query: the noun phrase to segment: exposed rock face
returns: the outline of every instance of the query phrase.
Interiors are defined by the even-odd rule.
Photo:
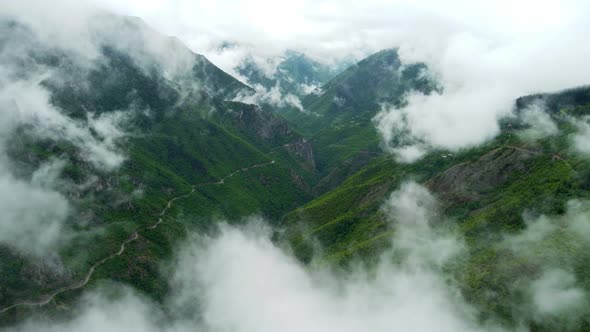
[[[248,105],[242,108],[238,113],[239,122],[243,127],[247,128],[256,134],[257,137],[265,141],[272,141],[277,139],[281,139],[292,134],[292,132],[286,121],[260,109],[258,106]]]
[[[283,146],[296,159],[301,161],[301,166],[306,170],[312,172],[316,172],[316,166],[313,151],[312,144],[306,139],[301,137]]]
[[[311,190],[309,186],[300,175],[296,172],[292,170],[290,172],[292,182],[300,189],[304,191],[309,193]]]
[[[255,136],[258,140],[266,143],[281,144],[283,147],[304,170],[313,173],[317,172],[312,144],[307,139],[292,131],[288,123],[283,119],[254,105],[248,105],[244,104],[235,114],[235,125]],[[297,181],[304,181],[300,179]]]
[[[481,198],[485,193],[506,183],[509,179],[509,175],[515,172],[522,172],[526,170],[528,160],[534,156],[536,152],[527,150],[507,147],[503,147],[491,151],[474,162],[457,164],[426,183],[433,192],[437,193],[439,198],[450,204],[458,204],[470,202]]]

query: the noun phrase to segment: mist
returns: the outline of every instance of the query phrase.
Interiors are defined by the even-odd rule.
[[[505,235],[500,242],[489,243],[491,247],[510,252],[515,256],[496,267],[501,271],[509,271],[512,264],[526,258],[527,262],[537,266],[534,273],[514,275],[509,287],[512,294],[523,294],[519,301],[509,304],[513,311],[513,323],[509,324],[492,315],[482,320],[481,308],[465,299],[453,272],[469,255],[468,245],[454,226],[441,214],[438,201],[426,188],[414,182],[405,182],[381,206],[383,216],[394,231],[390,239],[391,247],[381,254],[375,265],[353,264],[344,270],[321,264],[305,265],[296,259],[287,246],[272,241],[272,230],[261,217],[248,217],[240,227],[221,223],[211,235],[194,234],[177,247],[175,258],[161,267],[168,273],[171,290],[161,306],[127,286],[108,282],[83,296],[66,318],[57,321],[41,321],[32,318],[11,330],[15,331],[42,330],[55,331],[101,330],[124,331],[349,331],[527,331],[532,321],[567,330],[578,328],[588,314],[589,292],[574,272],[580,258],[569,256],[569,246],[590,248],[588,235],[589,202],[571,201],[564,216],[523,216],[527,225],[522,231]]]
[[[0,3],[0,27],[4,33],[0,39],[0,147],[2,154],[0,159],[2,208],[5,212],[0,225],[0,242],[24,253],[39,256],[55,252],[67,243],[72,234],[68,230],[78,212],[70,193],[89,187],[97,177],[93,175],[116,174],[127,158],[121,144],[137,130],[129,126],[135,114],[150,113],[132,98],[126,107],[95,112],[93,106],[80,101],[73,101],[74,107],[81,108],[85,113],[82,117],[72,114],[72,109],[62,109],[55,100],[55,89],[90,95],[91,91],[88,75],[99,68],[110,68],[110,63],[103,53],[105,44],[128,53],[136,66],[148,74],[156,67],[163,78],[179,81],[190,75],[195,59],[194,54],[173,39],[160,35],[139,20],[117,17],[94,6],[73,1],[61,1],[57,4],[31,0],[27,1]],[[52,142],[52,146],[66,144],[73,147],[73,153],[42,160],[31,154],[23,155],[19,151],[15,157],[12,147],[23,142]],[[89,164],[90,175],[77,184],[63,180],[60,173],[73,159]],[[198,84],[194,82],[185,85],[186,89],[194,89]],[[23,167],[22,158],[28,158],[29,163]]]
[[[0,225],[0,244],[40,257],[57,251],[68,240],[70,223],[77,212],[75,202],[63,192],[70,185],[60,177],[69,161],[66,155],[35,162],[33,169],[22,170],[9,153],[16,133],[36,141],[66,142],[75,148],[78,157],[98,174],[115,174],[128,159],[123,144],[133,130],[128,127],[133,112],[150,112],[131,103],[126,107],[76,118],[54,104],[47,82],[65,83],[64,73],[43,63],[31,54],[37,47],[48,48],[72,62],[82,79],[87,72],[105,63],[101,45],[108,44],[125,51],[145,74],[157,69],[164,79],[177,83],[180,95],[188,95],[204,87],[189,76],[196,56],[176,39],[160,35],[137,19],[114,20],[104,9],[140,15],[167,33],[187,41],[192,50],[209,56],[229,74],[248,57],[253,58],[272,77],[278,62],[270,61],[289,49],[299,50],[324,63],[333,64],[347,57],[360,58],[380,49],[397,47],[403,63],[424,62],[443,88],[440,93],[407,95],[403,107],[384,104],[373,120],[386,151],[396,156],[399,162],[412,163],[434,149],[455,151],[481,144],[499,134],[499,119],[512,115],[515,98],[531,93],[551,91],[588,83],[590,75],[590,48],[582,31],[588,30],[585,2],[502,2],[487,16],[491,2],[481,7],[457,0],[448,4],[369,1],[363,4],[345,0],[344,5],[329,1],[291,3],[283,7],[274,2],[258,1],[248,9],[234,1],[225,4],[179,1],[173,7],[163,3],[93,1],[91,5],[63,0],[63,7],[38,1],[1,3],[2,14],[26,25],[20,36],[0,39],[0,102],[0,208],[4,213]],[[522,298],[508,305],[513,324],[508,324],[468,300],[454,270],[470,257],[469,243],[443,214],[437,198],[419,183],[405,182],[388,197],[379,210],[391,231],[390,246],[371,267],[355,262],[345,269],[319,264],[305,265],[296,259],[287,244],[273,241],[273,231],[262,218],[250,217],[240,227],[221,224],[213,234],[194,234],[176,248],[174,260],[162,265],[171,289],[162,304],[127,286],[107,281],[86,293],[58,320],[31,318],[10,330],[80,331],[308,331],[526,331],[533,322],[572,330],[584,324],[590,303],[588,281],[579,278],[580,263],[588,257],[573,257],[570,248],[582,253],[590,250],[588,201],[571,200],[563,216],[523,215],[527,227],[489,245],[515,259],[497,268],[509,270],[524,260],[532,266],[530,274],[517,275],[508,289]],[[231,100],[305,110],[298,96],[281,93],[279,85],[270,89],[253,85],[254,93],[240,93]],[[558,134],[558,127],[540,103],[523,110],[522,120],[530,127],[519,134],[533,141]],[[577,131],[570,139],[576,151],[584,155],[590,154],[590,121],[575,122]],[[316,85],[302,86],[307,94],[319,91]],[[236,19],[231,28],[212,23]],[[226,42],[240,43],[240,47],[219,49]],[[225,20],[207,13],[223,13]],[[456,14],[464,7],[467,18]]]
[[[445,266],[465,253],[463,240],[452,231],[431,227],[440,217],[435,198],[423,187],[415,183],[406,183],[393,193],[381,209],[395,231],[391,240],[393,248],[382,255],[375,267],[369,270],[356,266],[346,273],[323,266],[306,266],[294,258],[289,250],[271,241],[271,230],[263,220],[253,217],[241,227],[221,225],[214,236],[195,235],[178,249],[169,283],[173,289],[164,307],[174,318],[162,319],[165,315],[159,307],[136,293],[124,287],[111,285],[119,295],[114,302],[106,300],[105,294],[114,293],[103,289],[83,297],[74,317],[60,323],[51,323],[53,330],[97,330],[238,331],[381,331],[402,330],[425,331],[492,331],[498,329],[492,323],[478,321],[475,309],[464,300],[457,288],[443,271]],[[14,330],[36,330],[48,323],[29,321]]]
[[[398,155],[401,160],[412,161],[432,149],[446,149],[452,151],[481,144],[499,133],[498,119],[511,114],[515,99],[520,96],[542,92],[550,92],[586,84],[590,68],[587,58],[590,48],[580,44],[582,18],[574,14],[570,19],[539,37],[528,35],[502,42],[490,40],[466,31],[460,31],[446,37],[447,42],[435,49],[436,56],[401,49],[401,59],[425,61],[440,80],[443,87],[443,93],[427,96],[418,94],[408,95],[408,105],[400,109],[386,106],[376,118],[377,126],[389,150]],[[404,158],[403,150],[409,147],[391,146],[390,133],[407,131],[414,143],[408,145],[420,148],[421,153],[412,158]],[[400,117],[405,118],[402,123],[397,122]]]
[[[193,49],[208,56],[223,69],[231,73],[246,58],[254,59],[260,66],[270,65],[264,60],[278,56],[288,49],[300,51],[323,63],[333,63],[346,57],[361,58],[382,49],[398,48],[403,63],[424,62],[443,88],[442,93],[429,95],[411,94],[407,96],[408,104],[400,109],[386,104],[375,120],[386,150],[397,156],[399,161],[412,162],[433,149],[456,150],[481,144],[499,134],[498,120],[510,114],[516,98],[527,94],[552,91],[587,84],[590,71],[590,49],[582,32],[590,29],[585,15],[590,9],[584,1],[485,1],[476,5],[467,1],[458,0],[441,3],[434,1],[366,1],[362,3],[325,1],[315,2],[306,1],[277,5],[263,0],[250,2],[246,5],[235,1],[228,1],[213,5],[183,1],[146,5],[130,2],[123,4],[102,0],[96,4],[119,12],[140,15],[160,29],[183,39]],[[390,138],[400,133],[407,136],[402,145]],[[197,20],[192,18],[197,13],[206,13],[205,18]],[[224,48],[227,43],[238,46]],[[221,24],[229,19],[232,25]]]

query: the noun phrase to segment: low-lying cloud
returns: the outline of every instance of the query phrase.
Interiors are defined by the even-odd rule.
[[[165,306],[174,319],[157,320],[164,315],[154,304],[126,291],[124,296],[115,302],[106,302],[101,295],[87,295],[77,315],[71,320],[53,326],[54,330],[108,330],[227,331],[245,332],[256,331],[390,331],[394,329],[420,331],[474,331],[491,330],[477,321],[474,309],[465,302],[455,286],[449,283],[441,269],[463,252],[463,242],[451,233],[433,230],[432,225],[438,217],[436,200],[426,189],[414,183],[407,183],[392,195],[382,209],[396,231],[392,239],[394,249],[384,254],[375,268],[369,271],[360,268],[344,273],[321,267],[307,267],[271,241],[271,230],[260,220],[252,219],[246,227],[221,226],[217,235],[210,237],[197,236],[179,251],[171,280],[173,291]],[[29,321],[20,327],[21,330],[40,328],[39,322]]]
[[[352,265],[346,272],[319,265],[305,266],[285,249],[271,240],[271,230],[263,220],[251,217],[244,227],[221,225],[214,236],[195,235],[179,249],[171,269],[170,282],[172,290],[162,307],[124,287],[117,286],[119,297],[107,297],[114,292],[108,288],[101,288],[83,297],[72,318],[56,324],[31,320],[17,327],[15,331],[42,329],[52,331],[98,330],[129,331],[292,331],[382,331],[401,330],[424,331],[526,331],[532,322],[561,330],[577,329],[587,316],[588,292],[574,272],[578,253],[589,245],[588,202],[570,201],[566,214],[559,217],[526,217],[528,228],[489,245],[513,252],[499,265],[506,266],[520,262],[539,266],[532,273],[515,275],[507,286],[512,294],[522,294],[518,301],[506,304],[515,318],[511,325],[502,324],[487,312],[485,321],[481,317],[481,308],[474,306],[463,297],[452,270],[469,255],[467,244],[439,212],[437,200],[427,189],[411,181],[400,186],[382,206],[382,213],[392,228],[391,248],[381,254],[375,266],[369,268]]]
[[[409,104],[400,109],[387,105],[376,120],[387,150],[399,155],[401,161],[412,161],[433,149],[455,150],[480,144],[500,133],[497,121],[511,112],[515,98],[532,93],[552,91],[587,84],[590,71],[590,48],[582,31],[588,31],[588,3],[576,0],[562,1],[484,1],[477,4],[463,0],[445,1],[394,1],[376,0],[359,2],[349,1],[301,1],[278,5],[264,1],[255,1],[245,4],[229,0],[210,5],[183,1],[150,5],[129,2],[122,4],[107,0],[96,0],[100,4],[122,12],[140,15],[160,28],[182,38],[196,51],[219,58],[226,49],[218,47],[228,42],[250,45],[246,51],[226,50],[232,54],[219,63],[224,70],[231,71],[244,57],[269,58],[289,49],[303,52],[322,62],[329,62],[351,56],[358,58],[386,48],[398,47],[404,63],[424,62],[439,79],[444,91],[440,94],[408,96]],[[392,132],[408,136],[402,145],[390,138]],[[208,13],[201,19],[194,19],[200,13]],[[401,124],[395,123],[401,116],[405,119]]]
[[[299,97],[296,96],[290,93],[282,93],[279,84],[269,89],[268,89],[259,84],[255,84],[251,86],[254,88],[255,92],[246,91],[238,94],[233,100],[234,101],[250,104],[264,105],[265,104],[280,108],[290,107],[295,108],[302,112],[306,112]]]
[[[177,58],[190,52],[182,53],[164,43],[165,38],[148,38],[146,28],[132,28],[130,21],[115,18],[88,6],[69,1],[49,6],[41,1],[32,1],[8,2],[0,4],[0,28],[4,33],[0,41],[0,148],[2,155],[0,160],[2,208],[5,212],[0,227],[0,243],[15,248],[24,253],[38,255],[55,251],[68,237],[66,223],[76,212],[75,204],[65,195],[64,188],[71,188],[60,179],[62,171],[72,159],[88,164],[89,171],[102,174],[116,172],[126,159],[120,144],[127,134],[126,130],[135,106],[130,104],[128,109],[111,109],[101,114],[85,110],[97,105],[87,105],[92,101],[67,100],[87,113],[76,116],[56,105],[53,94],[57,89],[74,95],[90,91],[88,73],[107,63],[101,50],[105,42],[129,52],[138,66],[147,72],[158,65],[164,77],[177,75],[175,65],[185,64]],[[48,150],[65,145],[70,152],[52,156],[45,160],[43,156],[12,146],[24,140],[50,142]],[[153,40],[143,43],[136,38],[138,33],[143,40]],[[26,167],[19,168],[20,163],[25,163]],[[68,18],[64,17],[63,12],[68,12]],[[186,66],[179,71],[187,72]]]
[[[520,116],[524,124],[528,125],[528,128],[524,129],[520,134],[520,136],[527,140],[536,140],[556,135],[560,132],[556,123],[546,111],[546,105],[540,101],[532,104],[523,110]]]
[[[579,57],[583,54],[590,54],[590,47],[582,46],[577,38],[580,17],[574,16],[571,21],[557,27],[542,39],[532,35],[513,36],[515,39],[496,44],[484,36],[471,35],[464,32],[452,34],[437,50],[435,54],[401,48],[400,53],[403,60],[424,61],[440,79],[444,91],[428,95],[409,95],[407,106],[400,109],[387,107],[377,117],[377,125],[385,142],[395,154],[407,147],[399,146],[389,139],[392,132],[406,131],[410,138],[408,146],[421,144],[425,149],[438,148],[453,150],[480,144],[499,133],[498,119],[510,114],[517,97],[533,93],[558,90],[588,83],[587,78],[590,71],[590,63]],[[396,121],[401,115],[406,120],[401,124]],[[557,39],[560,35],[569,37]]]

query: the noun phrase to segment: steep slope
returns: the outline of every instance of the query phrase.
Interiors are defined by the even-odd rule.
[[[287,95],[292,94],[300,99],[313,92],[314,89],[323,85],[340,73],[343,70],[342,65],[329,66],[316,61],[301,53],[288,50],[281,56],[276,59],[268,59],[268,66],[275,67],[270,73],[268,69],[265,70],[250,57],[236,67],[237,73],[246,78],[249,84],[254,86],[258,85],[268,90],[276,89],[283,95]]]
[[[587,160],[572,148],[572,135],[576,132],[575,121],[583,122],[590,109],[589,88],[579,88],[558,93],[524,97],[517,100],[516,114],[539,101],[547,102],[546,110],[560,130],[558,135],[532,140],[523,134],[531,127],[520,118],[507,118],[502,122],[503,133],[492,141],[480,147],[463,150],[455,154],[444,152],[435,152],[412,164],[398,164],[392,157],[384,156],[378,157],[335,189],[325,194],[290,214],[287,221],[306,220],[314,224],[313,229],[322,229],[328,225],[337,226],[340,222],[354,224],[353,219],[377,213],[374,209],[400,181],[410,178],[425,184],[444,201],[445,210],[454,215],[472,218],[493,210],[498,213],[504,209],[508,209],[505,216],[496,220],[507,225],[522,226],[519,213],[514,210],[533,207],[544,213],[556,213],[562,210],[564,201],[571,197],[585,197]],[[517,199],[521,202],[508,208],[497,203],[504,194]],[[339,243],[339,238],[335,235],[327,237],[330,243]],[[531,201],[532,196],[519,190],[537,194],[538,201]],[[562,194],[558,190],[562,185],[571,186]],[[528,182],[529,176],[531,181],[540,181],[534,185]],[[507,188],[512,188],[519,192],[509,192]],[[550,184],[554,177],[556,187]],[[370,218],[361,218],[366,222],[370,222]],[[341,242],[350,245],[350,240]],[[362,241],[370,240],[369,236]],[[570,98],[574,95],[580,98]],[[553,196],[553,202],[548,201]]]
[[[54,255],[58,269],[33,255],[17,250],[9,244],[1,243],[0,308],[19,302],[42,298],[57,289],[78,283],[96,267],[96,272],[89,277],[90,285],[105,277],[125,281],[155,297],[165,293],[164,282],[159,281],[157,265],[190,227],[210,228],[212,218],[236,220],[246,215],[257,214],[276,218],[311,198],[306,180],[313,177],[313,172],[303,167],[305,160],[288,148],[302,139],[286,122],[254,106],[225,101],[246,87],[199,55],[194,54],[176,41],[153,34],[138,19],[110,17],[111,23],[120,34],[114,36],[102,29],[96,30],[98,53],[92,61],[69,50],[50,46],[37,39],[33,30],[18,22],[6,21],[1,26],[10,33],[3,33],[0,48],[4,57],[16,43],[31,52],[21,60],[14,76],[26,78],[42,71],[42,78],[30,84],[35,90],[48,95],[48,107],[64,127],[62,132],[43,136],[44,125],[35,121],[17,126],[8,139],[7,150],[15,176],[21,181],[29,181],[45,167],[56,163],[56,179],[47,179],[56,193],[66,198],[72,209],[64,223],[63,231],[69,238]],[[170,200],[192,192],[186,199],[175,201],[166,212],[166,223],[157,232],[150,229]],[[159,62],[163,45],[165,53],[183,57],[177,64]],[[51,303],[51,307],[80,293],[72,290],[59,294]],[[132,238],[125,250],[142,250],[142,255],[127,254],[114,255],[126,240]],[[1,320],[21,317],[28,309],[19,307],[7,312]],[[122,34],[135,42],[121,43]],[[24,102],[15,96],[17,110]],[[155,42],[159,48],[151,49],[150,42]],[[219,184],[202,186],[196,184]]]
[[[379,137],[372,120],[383,104],[402,105],[407,94],[413,91],[427,94],[440,88],[427,76],[427,67],[423,64],[402,64],[395,49],[380,51],[352,66],[320,88],[319,92],[308,96],[303,101],[303,106],[306,112],[292,110],[282,114],[285,118],[293,123],[299,131],[307,135],[316,153],[316,165],[321,178],[314,191],[319,194],[331,189],[381,153]]]
[[[308,261],[315,257],[319,262],[345,265],[359,257],[369,261],[390,244],[390,235],[397,230],[385,220],[381,206],[392,191],[406,181],[413,180],[426,186],[439,200],[445,218],[437,227],[457,227],[468,243],[469,256],[455,267],[456,278],[461,281],[463,294],[485,313],[514,323],[521,300],[510,289],[516,283],[536,278],[540,270],[538,263],[510,254],[502,244],[504,238],[520,234],[527,226],[525,219],[532,219],[536,216],[564,216],[571,208],[571,204],[589,199],[589,158],[575,146],[581,123],[586,123],[590,110],[589,88],[578,88],[560,93],[523,97],[518,100],[516,113],[521,114],[541,101],[546,106],[545,110],[559,130],[547,136],[531,138],[530,133],[532,126],[520,117],[504,119],[502,134],[485,145],[453,154],[436,152],[413,164],[399,164],[387,157],[377,158],[338,187],[287,215],[285,219],[290,238],[300,259]],[[549,260],[559,258],[575,261],[576,277],[586,290],[590,280],[584,262],[587,256],[586,247],[562,234],[548,240],[548,247],[534,249],[537,256]],[[536,325],[537,330],[553,330],[550,325]],[[319,252],[315,241],[319,241],[322,248]]]

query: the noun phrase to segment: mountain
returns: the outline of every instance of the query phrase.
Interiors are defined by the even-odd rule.
[[[0,236],[0,326],[5,327],[32,319],[65,321],[77,315],[79,299],[109,283],[127,284],[153,305],[172,312],[167,301],[176,281],[164,276],[182,241],[200,242],[190,236],[217,235],[220,222],[244,226],[247,216],[262,216],[269,241],[254,238],[257,247],[273,256],[268,277],[283,270],[342,273],[347,281],[360,269],[369,281],[382,272],[378,260],[405,262],[392,276],[432,278],[431,269],[453,299],[460,298],[470,305],[465,314],[484,326],[498,326],[500,330],[585,331],[589,326],[586,303],[590,285],[588,226],[590,217],[590,87],[518,97],[512,113],[500,121],[501,133],[483,145],[454,151],[431,151],[415,163],[398,163],[394,157],[381,151],[373,120],[384,104],[401,107],[409,93],[445,93],[422,63],[402,63],[395,48],[378,52],[337,74],[303,55],[288,51],[270,78],[252,63],[243,65],[241,73],[264,88],[282,87],[280,92],[300,97],[303,110],[245,103],[242,97],[260,92],[235,79],[175,39],[161,35],[136,18],[100,14],[73,48],[71,39],[47,38],[33,25],[6,18],[0,19],[0,121],[0,190],[3,215]],[[533,288],[543,286],[542,304],[567,301],[583,295],[581,309],[547,314],[548,319],[521,314],[537,304],[529,302]],[[445,265],[436,260],[423,262],[396,241],[405,241],[425,252],[458,243],[462,254]],[[432,198],[391,211],[391,196],[410,182],[432,194]],[[421,220],[410,220],[409,225],[431,229],[436,236],[395,237],[404,231],[403,213],[422,213]],[[252,249],[242,237],[226,252],[224,245],[214,248],[227,254],[212,265],[218,268],[244,258],[234,253]],[[243,280],[252,279],[266,292],[268,280],[244,272]],[[257,250],[254,259],[248,262],[254,271],[264,270]],[[312,94],[301,93],[301,85],[323,85]],[[183,311],[197,310],[209,301],[199,299]],[[351,291],[344,282],[330,286],[329,291]],[[294,254],[283,265],[282,254],[274,245]],[[546,269],[564,272],[550,275],[549,285],[544,285]],[[223,273],[203,269],[198,272],[218,277]],[[392,296],[385,292],[372,295],[378,298]],[[232,281],[242,282],[241,270]],[[297,299],[303,294],[295,281]],[[242,294],[230,294],[231,301]],[[564,321],[571,314],[578,318]]]
[[[321,87],[318,92],[307,96],[303,100],[304,112],[294,109],[280,114],[286,119],[294,124],[295,128],[309,137],[316,154],[316,163],[321,180],[316,186],[314,192],[319,194],[331,189],[366,164],[373,158],[382,154],[379,137],[372,120],[384,104],[400,106],[404,104],[406,95],[411,92],[428,94],[441,88],[430,78],[426,66],[420,63],[402,64],[396,49],[387,49],[372,55],[350,67]]]
[[[236,72],[240,75],[247,79],[248,83],[253,86],[259,86],[269,91],[276,88],[283,96],[291,95],[301,98],[314,92],[315,89],[326,83],[342,71],[346,63],[339,64],[331,66],[318,62],[299,52],[288,50],[283,55],[276,58],[266,59],[266,63],[263,67],[255,61],[252,57],[247,58],[236,67]]]
[[[460,281],[463,295],[475,304],[485,315],[503,318],[507,324],[517,324],[518,308],[524,304],[510,289],[514,285],[537,273],[546,261],[533,263],[538,258],[573,261],[576,279],[586,287],[590,282],[586,261],[588,256],[585,245],[577,242],[579,247],[573,248],[563,234],[553,234],[525,258],[512,254],[503,246],[503,239],[519,234],[532,225],[525,220],[543,216],[566,216],[572,205],[589,199],[590,173],[590,160],[572,147],[572,138],[590,113],[590,88],[583,87],[556,93],[520,97],[515,103],[515,114],[522,114],[541,102],[551,121],[556,124],[556,132],[542,137],[531,137],[533,126],[520,116],[505,118],[502,123],[502,133],[493,140],[479,147],[461,150],[457,153],[435,152],[412,164],[399,164],[389,156],[376,157],[337,187],[286,215],[284,221],[286,233],[301,260],[308,262],[313,258],[317,264],[347,265],[359,258],[366,262],[378,257],[378,253],[391,246],[390,235],[397,230],[385,218],[382,206],[391,192],[409,179],[416,181],[430,190],[441,203],[440,209],[447,220],[441,220],[439,227],[458,227],[458,232],[466,239],[469,255],[455,267],[454,278]]]
[[[104,279],[126,281],[157,297],[165,291],[157,271],[158,262],[169,255],[175,242],[184,236],[187,227],[205,230],[212,226],[209,220],[215,217],[234,219],[256,213],[275,219],[311,198],[309,181],[314,179],[312,148],[286,121],[256,106],[229,101],[238,93],[250,89],[215,66],[201,55],[194,54],[176,40],[159,35],[136,18],[108,16],[108,29],[99,26],[93,33],[97,53],[90,60],[68,49],[53,46],[42,40],[25,23],[3,20],[0,47],[4,58],[15,72],[14,80],[27,79],[42,71],[41,79],[26,86],[36,92],[48,95],[47,114],[34,114],[30,121],[17,125],[6,140],[7,152],[16,181],[29,182],[45,167],[57,166],[57,178],[49,181],[56,195],[66,198],[71,211],[64,223],[62,232],[72,235],[59,249],[56,259],[63,265],[56,270],[29,253],[4,242],[0,243],[0,307],[34,297],[83,279],[90,267],[117,250],[123,240],[137,234],[137,241],[129,244],[125,253],[97,267],[90,279],[91,283]],[[6,54],[17,46],[27,50],[27,56],[13,59]],[[29,111],[25,100],[15,95],[15,112]],[[159,61],[169,52],[178,58],[175,63]],[[165,225],[153,230],[148,226],[165,217]],[[189,195],[191,200],[177,200],[162,212],[170,200]],[[62,302],[77,294],[71,291],[58,298]],[[135,250],[141,250],[142,256],[134,256]],[[19,317],[20,310],[10,317]],[[111,36],[110,29],[119,33]]]

